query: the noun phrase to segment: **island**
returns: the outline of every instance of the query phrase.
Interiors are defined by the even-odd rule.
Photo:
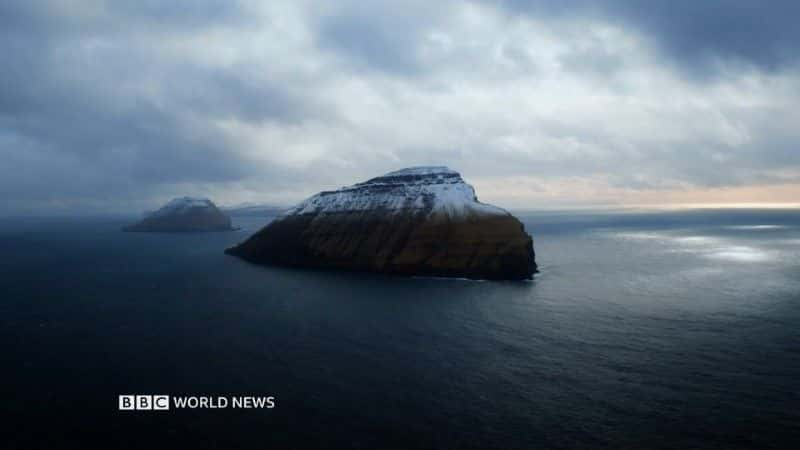
[[[504,209],[479,202],[472,187],[464,181],[459,173],[446,167],[415,167],[396,171],[338,190],[320,192],[283,213],[245,241],[229,249],[225,252],[257,264],[359,271],[416,276],[450,277],[496,280],[529,280],[537,270],[532,239],[520,221]]]
[[[230,217],[220,211],[212,201],[206,198],[180,197],[170,201],[156,211],[146,215],[140,222],[123,228],[124,231],[135,232],[196,232],[219,231],[229,231],[233,230]]]

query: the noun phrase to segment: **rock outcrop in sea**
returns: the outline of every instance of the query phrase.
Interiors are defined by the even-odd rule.
[[[464,182],[459,173],[444,167],[418,167],[400,170],[347,187],[332,191],[320,192],[287,211],[242,243],[225,251],[254,263],[301,267],[324,268],[422,276],[458,277],[476,279],[508,280],[531,279],[537,268],[532,240],[519,220],[503,209],[479,202],[472,187]]]
[[[221,212],[213,202],[208,199],[202,198],[180,197],[172,200],[156,211],[149,214],[138,223],[125,227],[123,231],[140,232],[192,232],[215,231],[226,231],[233,230],[230,217]]]

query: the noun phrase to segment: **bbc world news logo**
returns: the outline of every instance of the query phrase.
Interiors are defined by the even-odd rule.
[[[158,395],[135,395],[118,395],[118,410],[123,411],[163,411],[173,409],[271,409],[275,407],[276,401],[274,396],[183,396]]]
[[[119,395],[118,400],[118,406],[119,410],[170,410],[170,397],[167,395]]]

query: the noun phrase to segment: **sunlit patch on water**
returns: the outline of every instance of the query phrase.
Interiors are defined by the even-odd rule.
[[[702,236],[691,236],[693,237],[678,238],[674,239],[679,243],[689,245],[679,250],[694,253],[700,256],[712,259],[746,263],[758,263],[767,262],[775,258],[774,252],[753,246],[739,245],[724,239]]]
[[[710,259],[744,263],[763,263],[777,259],[777,252],[750,245],[741,245],[733,240],[715,236],[701,235],[682,235],[648,232],[620,232],[610,234],[611,238],[626,240],[656,240],[661,243],[665,252],[688,253]],[[798,245],[800,240],[795,240]]]
[[[763,225],[743,225],[729,226],[725,227],[726,229],[737,230],[755,231],[760,230],[772,230],[785,229],[789,227],[782,225],[775,225],[765,224]]]
[[[766,262],[775,259],[773,252],[767,251],[753,247],[745,246],[729,246],[715,251],[709,252],[706,256],[715,259],[720,259],[738,262],[746,262],[755,263]]]
[[[662,240],[669,237],[667,235],[659,233],[635,232],[615,232],[608,234],[612,237],[617,239],[634,240]]]
[[[719,238],[707,236],[688,236],[684,237],[673,237],[671,240],[679,244],[683,244],[692,246],[715,245],[721,245],[722,242]]]

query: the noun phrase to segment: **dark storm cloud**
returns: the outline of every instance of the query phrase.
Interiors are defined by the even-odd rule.
[[[259,123],[269,121],[290,124],[296,123],[305,118],[328,114],[310,98],[303,98],[286,86],[280,86],[261,79],[256,80],[248,76],[248,67],[240,67],[226,70],[193,68],[190,72],[179,68],[176,73],[170,75],[165,87],[170,93],[171,98],[179,108],[214,118],[235,118],[240,121]]]
[[[0,153],[9,164],[1,171],[4,202],[32,200],[59,195],[88,198],[112,195],[135,197],[161,183],[212,183],[238,180],[253,170],[230,155],[231,144],[223,133],[216,132],[209,122],[232,118],[246,122],[295,123],[312,112],[313,102],[302,102],[289,89],[269,83],[246,67],[231,67],[225,70],[191,61],[173,60],[159,53],[160,37],[202,32],[204,28],[243,27],[251,21],[240,7],[231,1],[152,2],[77,2],[62,10],[53,2],[3,2],[0,7],[0,52],[4,59],[0,77]]]
[[[106,0],[67,1],[55,0],[7,0],[0,3],[0,30],[52,35],[61,34],[84,34],[113,31],[118,32],[139,28],[150,32],[195,29],[199,27],[214,27],[227,24],[242,24],[251,23],[252,19],[247,10],[239,1],[205,0],[176,0],[167,2],[150,0],[143,0],[131,2],[118,2]]]
[[[417,75],[426,69],[418,53],[424,31],[430,29],[444,9],[433,2],[424,3],[416,1],[400,2],[361,2],[343,1],[332,13],[322,16],[317,24],[318,30],[317,37],[319,45],[324,48],[329,48],[348,58],[358,67],[411,75]]]
[[[797,19],[800,15],[800,2],[792,0],[681,0],[659,1],[621,0],[490,0],[489,4],[502,5],[514,12],[527,13],[537,17],[551,17],[571,20],[577,17],[596,18],[632,28],[653,41],[688,72],[698,74],[715,70],[718,62],[735,61],[750,63],[769,71],[779,70],[789,66],[796,66],[800,60],[800,29],[797,25]]]
[[[527,14],[534,18],[560,20],[591,19],[603,21],[634,30],[649,39],[688,74],[701,77],[714,74],[726,63],[749,63],[769,72],[797,65],[800,60],[800,28],[795,23],[800,14],[800,3],[792,0],[775,0],[767,2],[752,0],[681,0],[659,1],[623,0],[486,0],[482,4],[501,7],[514,14]],[[417,3],[370,3],[340,8],[320,22],[320,44],[339,51],[365,67],[412,76],[428,68],[418,55],[421,37],[445,18],[447,11],[440,6],[421,5]],[[598,69],[607,70],[614,61],[597,59],[596,55],[589,55],[590,64],[603,64]]]

